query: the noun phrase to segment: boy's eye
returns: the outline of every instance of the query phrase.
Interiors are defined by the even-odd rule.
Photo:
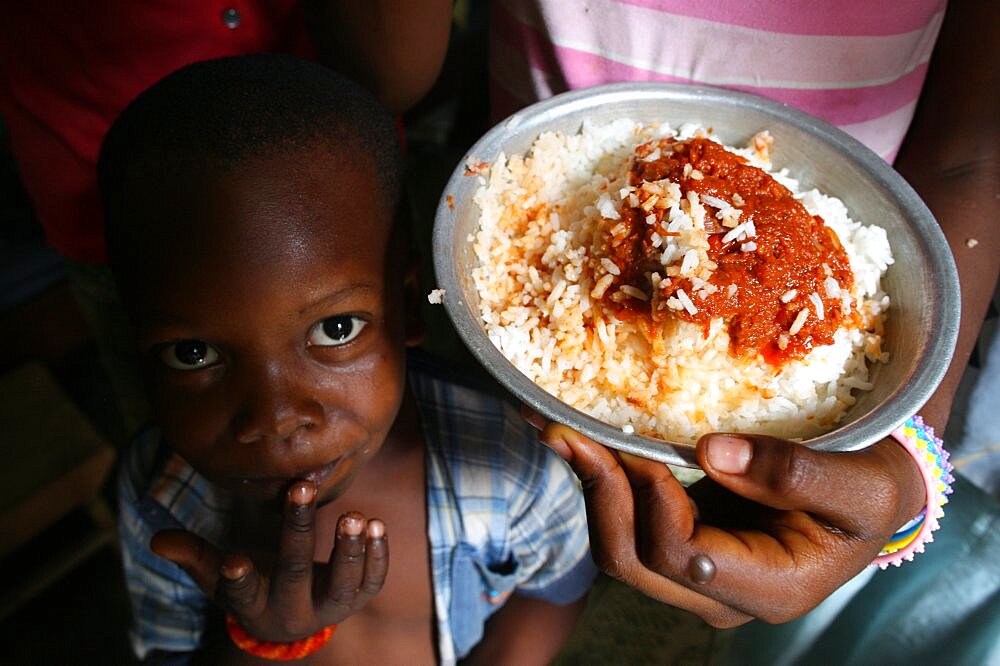
[[[179,370],[194,370],[212,365],[218,361],[219,355],[215,348],[202,340],[185,340],[168,345],[163,348],[160,355],[164,363],[171,368]]]
[[[325,346],[338,346],[346,344],[356,338],[367,324],[366,321],[356,316],[348,315],[340,315],[325,319],[317,323],[311,331],[308,340],[308,345]]]

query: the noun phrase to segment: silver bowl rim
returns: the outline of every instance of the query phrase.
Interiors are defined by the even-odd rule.
[[[587,109],[627,101],[694,101],[739,106],[811,134],[858,164],[869,175],[874,184],[896,202],[926,246],[934,288],[928,291],[929,318],[938,328],[910,380],[887,397],[878,408],[839,428],[801,443],[823,451],[847,451],[861,449],[891,434],[929,400],[946,372],[958,336],[960,304],[957,270],[945,237],[929,209],[902,176],[872,150],[843,131],[818,118],[778,102],[752,94],[711,87],[654,82],[630,82],[597,86],[559,94],[527,107],[498,122],[471,147],[458,163],[443,191],[435,217],[432,246],[434,270],[438,288],[445,289],[443,303],[453,325],[472,354],[501,385],[529,407],[550,420],[568,424],[586,436],[615,449],[675,465],[697,468],[694,445],[662,440],[625,432],[569,406],[528,379],[491,343],[461,291],[453,257],[452,238],[458,203],[446,199],[467,178],[466,161],[471,158],[492,163],[505,135],[526,123],[540,126],[547,117],[557,118],[582,112]]]

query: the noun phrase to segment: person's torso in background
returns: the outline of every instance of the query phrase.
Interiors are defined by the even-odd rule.
[[[794,0],[493,0],[490,49],[491,91],[494,120],[498,120],[524,106],[557,93],[605,83],[627,81],[657,81],[711,85],[754,93],[782,102],[831,122],[860,140],[889,162],[893,161],[912,118],[944,14],[946,0],[911,0],[904,5],[856,0],[810,3]]]
[[[23,182],[50,244],[66,257],[82,261],[102,261],[105,255],[95,169],[102,138],[111,122],[137,94],[177,68],[196,61],[224,56],[260,52],[286,52],[306,56],[313,54],[296,0],[207,0],[196,2],[176,0],[145,0],[141,2],[96,1],[92,2],[7,3],[0,24],[0,110],[9,129],[12,150],[19,166]]]

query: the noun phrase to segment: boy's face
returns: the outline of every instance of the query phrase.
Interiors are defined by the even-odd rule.
[[[336,498],[379,449],[396,419],[404,389],[404,266],[388,251],[392,212],[379,201],[374,168],[363,155],[339,159],[323,148],[307,148],[221,170],[207,168],[179,183],[158,185],[133,214],[146,216],[154,230],[142,249],[143,263],[128,276],[128,290],[155,411],[168,443],[205,477],[244,496],[267,500],[279,498],[292,480],[307,479],[317,483],[320,501]]]

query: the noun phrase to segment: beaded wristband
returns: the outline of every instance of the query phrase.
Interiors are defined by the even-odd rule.
[[[226,614],[226,627],[230,638],[238,648],[252,655],[272,660],[288,661],[302,658],[314,653],[329,641],[335,630],[337,625],[332,625],[322,628],[314,634],[302,639],[288,643],[264,641],[250,636],[234,617]]]
[[[896,532],[871,564],[885,570],[890,564],[899,567],[903,561],[912,561],[915,554],[924,552],[924,544],[933,541],[932,532],[939,528],[938,519],[944,515],[943,506],[948,500],[946,496],[952,492],[951,484],[954,480],[948,452],[944,449],[942,440],[935,435],[933,428],[925,424],[920,416],[913,416],[891,434],[917,462],[923,478],[927,501],[925,509]]]

